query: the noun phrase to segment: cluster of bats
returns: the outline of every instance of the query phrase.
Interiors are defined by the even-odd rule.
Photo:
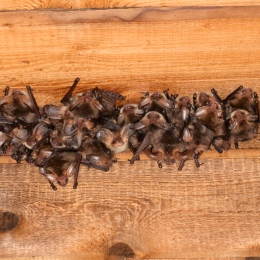
[[[258,132],[259,112],[257,94],[249,88],[238,87],[224,99],[220,98],[216,90],[212,89],[210,95],[202,91],[199,95],[194,94],[192,98],[170,94],[168,90],[152,93],[143,93],[139,103],[133,104],[126,103],[117,107],[118,100],[125,100],[123,96],[114,92],[97,88],[73,95],[74,90],[80,79],[76,78],[73,84],[61,101],[61,106],[49,104],[39,108],[31,90],[27,85],[27,92],[16,89],[10,92],[8,86],[4,91],[4,95],[0,100],[0,150],[1,154],[10,156],[18,162],[25,161],[34,165],[39,168],[39,172],[47,178],[53,190],[57,189],[55,183],[65,187],[70,179],[74,179],[73,188],[77,189],[80,164],[107,172],[116,160],[116,155],[128,149],[132,152],[132,158],[129,158],[131,164],[138,160],[141,153],[145,153],[149,158],[156,160],[160,169],[164,163],[168,165],[178,163],[178,170],[182,169],[186,160],[193,159],[197,167],[200,167],[199,156],[205,151],[213,147],[220,153],[229,149],[233,143],[238,149],[238,143],[255,138]]]

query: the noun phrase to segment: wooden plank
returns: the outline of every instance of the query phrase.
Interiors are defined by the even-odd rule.
[[[234,1],[222,0],[215,1],[211,0],[207,1],[203,0],[196,0],[192,1],[178,0],[174,1],[166,0],[162,1],[156,0],[147,1],[141,0],[128,1],[124,0],[117,1],[113,0],[101,0],[97,1],[85,0],[79,0],[75,1],[69,0],[27,0],[23,1],[11,0],[2,0],[0,4],[0,10],[26,10],[45,9],[49,8],[68,9],[96,8],[98,9],[109,8],[119,8],[142,7],[156,7],[189,6],[255,6],[259,5],[259,2],[255,0],[238,0]]]
[[[117,243],[124,243],[131,247],[138,258],[159,259],[198,258],[202,259],[256,256],[260,254],[259,243],[260,236],[259,211],[260,198],[259,194],[260,186],[260,159],[210,159],[210,163],[204,165],[198,170],[192,162],[188,162],[182,172],[176,171],[176,167],[166,167],[158,169],[155,162],[138,162],[131,166],[122,162],[115,164],[109,172],[105,173],[95,170],[87,171],[86,167],[80,170],[78,190],[73,190],[71,182],[66,188],[60,188],[55,192],[51,189],[48,183],[38,172],[35,168],[27,165],[0,165],[1,174],[0,185],[0,206],[3,211],[11,211],[20,216],[20,224],[10,232],[0,232],[1,249],[0,257],[19,257],[46,256],[50,254],[54,257],[61,255],[108,254],[111,247]]]
[[[32,12],[0,12],[0,74],[2,89],[6,84],[13,88],[23,87],[29,84],[33,87],[36,98],[41,106],[49,102],[56,104],[76,77],[82,78],[76,92],[97,86],[117,91],[126,96],[129,102],[140,100],[140,91],[152,91],[170,88],[171,92],[183,95],[191,95],[195,92],[208,91],[214,86],[223,97],[239,85],[250,86],[259,93],[260,57],[260,14],[260,7],[236,8],[227,7],[225,8],[177,9],[165,8],[156,10],[142,9],[58,12],[60,11]]]
[[[13,257],[44,259],[60,259],[68,257],[95,259],[106,259],[113,245],[124,242],[134,250],[137,259],[197,258],[201,259],[220,258],[226,259],[258,256],[260,252],[259,197],[259,158],[259,138],[241,145],[241,150],[234,150],[220,155],[213,151],[206,152],[201,159],[204,163],[198,170],[192,161],[187,162],[182,172],[176,171],[176,165],[158,168],[155,161],[142,160],[132,165],[119,161],[106,173],[81,167],[78,190],[72,190],[72,185],[52,191],[47,181],[38,173],[38,169],[28,164],[7,164],[3,156],[0,162],[0,210],[16,213],[20,218],[19,226],[11,231],[0,232],[0,258]],[[127,97],[128,102],[138,102],[142,91],[158,91],[170,88],[171,92],[191,96],[194,92],[208,91],[214,86],[223,97],[239,85],[250,86],[260,94],[259,76],[260,72],[260,7],[225,8],[176,8],[82,11],[61,11],[0,12],[0,76],[2,87],[23,88],[29,84],[33,87],[36,98],[40,105],[48,103],[58,104],[60,99],[76,77],[82,78],[75,92],[98,86],[119,92]],[[127,153],[118,159],[125,161]]]

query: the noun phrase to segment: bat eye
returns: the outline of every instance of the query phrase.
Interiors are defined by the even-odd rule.
[[[102,130],[100,130],[96,135],[98,139],[105,136],[105,132]]]

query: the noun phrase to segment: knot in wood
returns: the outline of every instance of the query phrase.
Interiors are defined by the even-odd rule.
[[[19,221],[19,216],[17,214],[10,212],[6,212],[0,211],[0,232],[9,231],[13,229],[18,225]]]

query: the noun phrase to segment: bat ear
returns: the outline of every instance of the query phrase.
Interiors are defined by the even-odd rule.
[[[143,109],[137,108],[134,113],[136,114],[134,115],[141,116],[143,115],[145,111]]]
[[[138,106],[138,108],[141,108],[147,105],[151,102],[151,100],[149,96],[147,96],[141,100]]]
[[[105,141],[109,139],[107,138],[113,138],[113,134],[109,129],[103,128],[96,134],[97,139],[102,142],[106,142]]]
[[[4,96],[4,97],[0,99],[0,106],[6,104],[11,104],[13,100],[11,96]]]
[[[182,120],[185,122],[187,122],[189,117],[190,112],[188,108],[186,108],[186,107],[182,109]]]
[[[258,119],[258,115],[256,115],[248,114],[246,117],[247,121],[252,122],[259,120]]]
[[[124,123],[125,119],[123,114],[119,114],[118,118],[117,119],[117,123],[118,125],[122,125]]]
[[[165,99],[161,98],[158,102],[160,106],[165,108],[169,109],[173,108],[173,102],[170,100]]]
[[[134,134],[135,130],[134,132],[134,125],[131,123],[124,125],[121,130],[121,132],[120,130],[121,136],[128,136],[128,137]]]
[[[60,107],[53,105],[45,105],[43,109],[45,113],[46,113],[49,118],[54,119],[63,119],[67,110],[67,107],[65,106],[60,106]]]
[[[135,130],[139,130],[145,128],[146,126],[146,125],[140,122],[136,122],[138,123],[135,123],[134,128]]]
[[[199,107],[196,111],[195,115],[197,116],[195,117],[198,117],[202,115],[206,114],[206,108],[204,107]]]
[[[188,127],[185,127],[183,131],[183,140],[188,143],[192,141],[193,139],[192,135]]]
[[[234,122],[230,124],[229,128],[232,132],[238,125],[238,122],[236,121],[234,121]]]

